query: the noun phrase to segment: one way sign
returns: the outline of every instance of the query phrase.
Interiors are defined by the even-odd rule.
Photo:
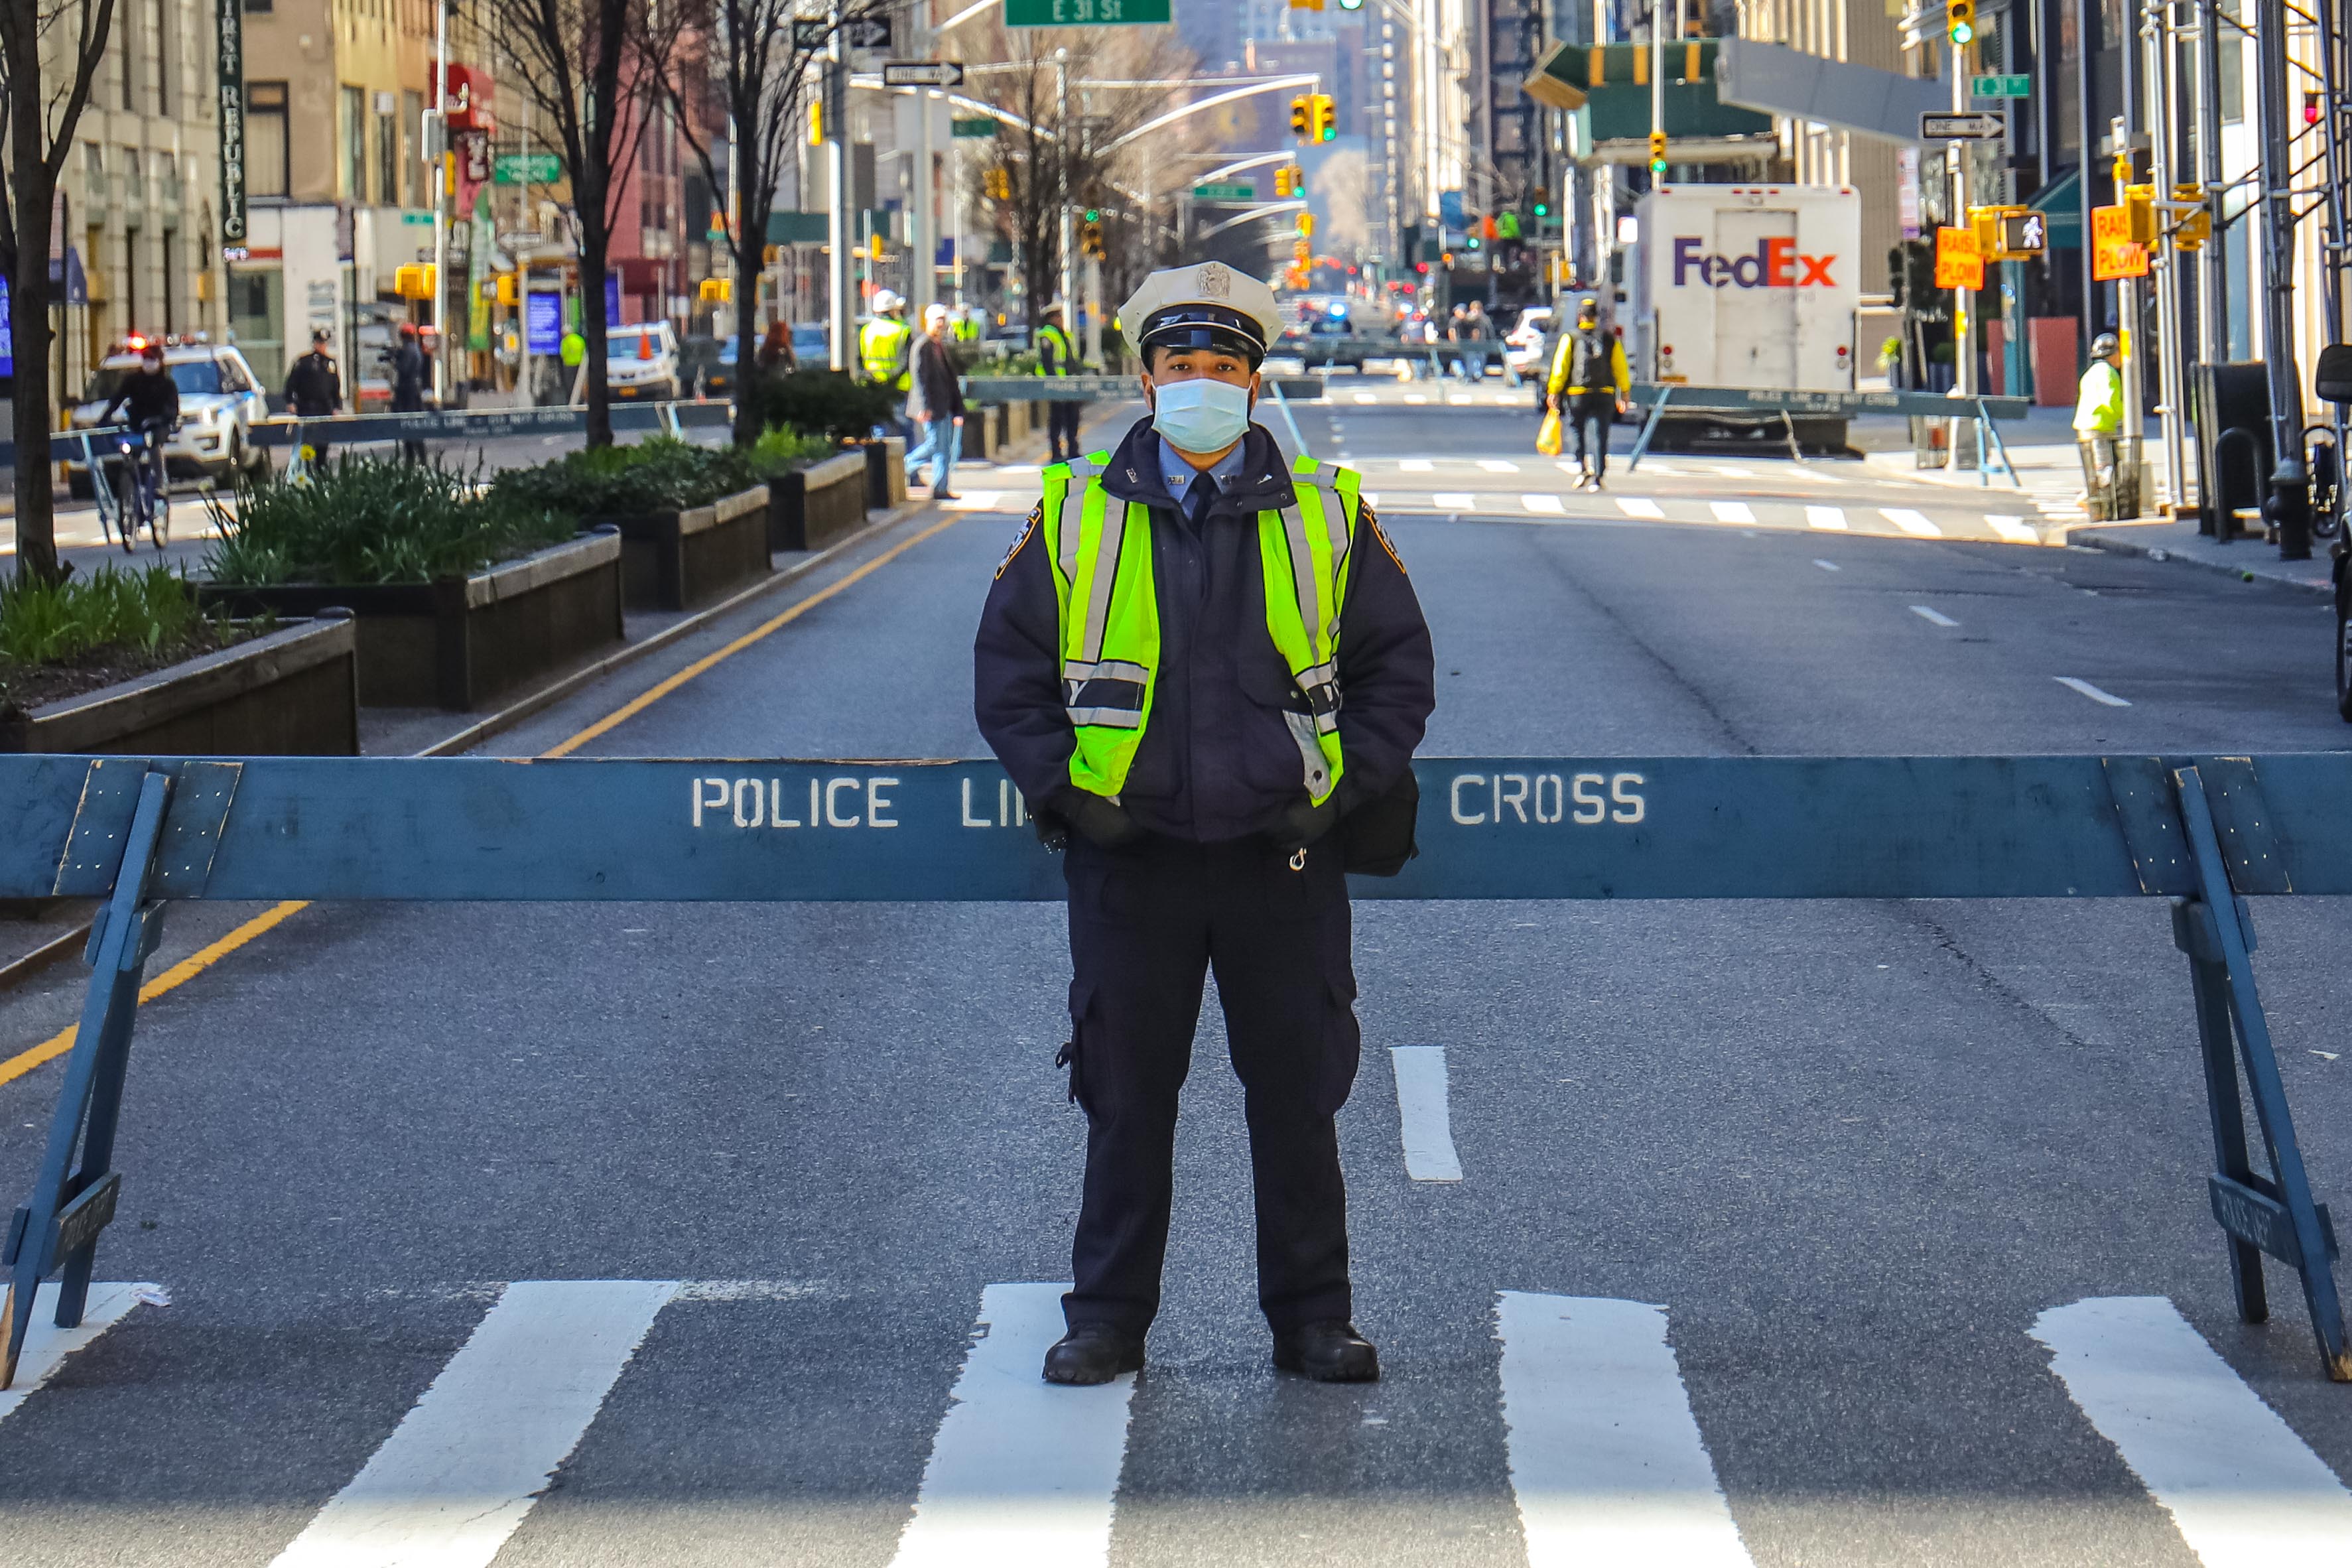
[[[965,79],[965,68],[961,62],[930,61],[927,62],[888,62],[883,68],[884,87],[909,87],[948,89],[961,86]]]

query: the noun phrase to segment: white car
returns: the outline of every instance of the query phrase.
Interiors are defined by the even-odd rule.
[[[1521,311],[1517,323],[1504,338],[1504,363],[1523,376],[1547,368],[1541,363],[1554,312],[1549,306],[1530,306]]]
[[[163,365],[179,388],[181,416],[164,447],[166,477],[223,479],[238,470],[257,474],[268,466],[267,454],[249,440],[252,423],[267,416],[266,399],[242,353],[233,346],[196,343],[166,347]],[[102,361],[70,415],[71,428],[94,427],[123,379],[142,363],[137,351],[111,354]],[[91,487],[86,467],[79,459],[79,443],[56,442],[58,451],[77,454],[66,466],[69,494],[87,500]],[[125,414],[118,409],[115,423],[121,424]]]
[[[667,321],[607,327],[606,376],[610,395],[614,400],[675,400],[680,396],[682,382],[678,341],[673,325]],[[584,399],[584,375],[576,398]]]

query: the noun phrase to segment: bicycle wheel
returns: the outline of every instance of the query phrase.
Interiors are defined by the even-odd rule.
[[[116,529],[119,542],[125,555],[134,552],[139,526],[138,504],[141,488],[134,467],[126,460],[120,467],[114,482],[117,499]]]
[[[168,493],[159,489],[152,501],[151,535],[155,549],[160,552],[168,545],[171,505]]]

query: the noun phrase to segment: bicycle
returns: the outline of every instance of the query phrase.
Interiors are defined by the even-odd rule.
[[[117,431],[114,435],[116,473],[112,482],[104,488],[112,492],[112,529],[126,555],[134,552],[140,530],[145,529],[157,551],[166,548],[169,536],[170,502],[162,476],[163,440],[168,433],[158,421],[150,421],[143,429]],[[110,520],[106,505],[100,506],[102,531]]]

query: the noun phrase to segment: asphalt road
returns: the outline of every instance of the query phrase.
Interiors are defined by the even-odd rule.
[[[2352,1391],[2320,1379],[2291,1277],[2273,1268],[2273,1321],[2239,1325],[2202,1187],[2210,1159],[2186,976],[2161,906],[2149,902],[1359,906],[1364,1067],[1342,1124],[1361,1324],[1384,1352],[1378,1386],[1327,1389],[1274,1376],[1253,1307],[1248,1169],[1221,1025],[1209,1008],[1183,1128],[1168,1299],[1139,1381],[1081,1394],[1034,1382],[1075,1210],[1083,1126],[1050,1063],[1065,1032],[1066,939],[1053,906],[310,907],[240,941],[241,910],[184,910],[154,971],[226,932],[232,945],[144,1008],[123,1132],[124,1197],[100,1276],[156,1285],[0,1418],[0,1542],[28,1563],[1208,1563],[2312,1564],[2352,1561]],[[1297,409],[1309,449],[1360,464],[1436,631],[1441,695],[1426,755],[2267,751],[2338,747],[2319,598],[2174,565],[1997,540],[1995,500],[1762,456],[1650,464],[1598,497],[1565,494],[1531,452],[1530,412],[1380,401]],[[982,590],[1030,501],[1027,470],[961,470],[964,510],[918,515],[774,599],[500,738],[519,756],[566,743],[677,669],[770,629],[577,748],[583,755],[974,756],[968,647]],[[2256,900],[2261,974],[2315,1184],[2324,1199],[2352,1181],[2352,1060],[2339,1060],[2345,909]],[[58,1079],[50,1065],[0,1086],[0,1184],[25,1185]],[[34,1046],[72,1018],[63,983],[0,1001],[0,1044]],[[1445,1112],[1460,1180],[1433,1182],[1427,1114]]]

